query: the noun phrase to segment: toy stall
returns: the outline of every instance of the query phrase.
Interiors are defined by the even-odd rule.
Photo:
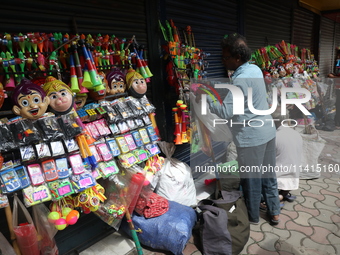
[[[86,221],[86,215],[93,214],[105,223],[110,232],[123,228],[134,240],[138,254],[143,254],[140,243],[156,248],[171,250],[176,254],[182,251],[191,235],[191,231],[197,215],[189,205],[196,204],[195,191],[191,200],[172,202],[167,195],[177,193],[167,190],[165,181],[158,182],[154,175],[170,163],[161,154],[159,143],[161,139],[155,119],[155,107],[146,96],[148,84],[153,76],[148,66],[145,47],[140,47],[134,34],[128,40],[111,35],[47,33],[36,32],[23,34],[4,33],[1,48],[1,107],[5,99],[11,103],[11,113],[1,119],[0,128],[0,179],[1,185],[0,210],[5,210],[8,227],[1,226],[0,237],[2,254],[65,254],[61,244],[56,241],[60,232],[75,228],[78,222]],[[156,228],[166,223],[174,230],[169,240],[164,236],[164,244],[156,239],[161,233],[155,234]],[[187,231],[179,235],[175,230],[178,220]],[[187,175],[185,186],[194,187],[192,179]],[[172,153],[167,153],[167,145],[163,145],[163,150],[170,160]],[[70,242],[76,233],[70,231],[67,238]],[[144,231],[137,235],[134,223]],[[8,229],[10,237],[6,239],[2,233]],[[158,194],[152,191],[158,186]],[[12,248],[2,250],[5,245]],[[162,234],[168,236],[161,227]]]

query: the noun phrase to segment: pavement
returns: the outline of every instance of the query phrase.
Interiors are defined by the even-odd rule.
[[[256,255],[340,255],[340,147],[340,130],[333,131],[319,131],[319,135],[327,142],[318,160],[321,166],[327,166],[328,171],[322,171],[319,177],[315,179],[300,180],[299,190],[290,192],[298,197],[293,203],[286,202],[280,214],[280,223],[275,226],[270,225],[266,219],[266,215],[261,215],[260,225],[251,225],[250,237],[241,254]],[[109,244],[113,247],[105,253],[96,247],[92,247],[86,251],[82,252],[81,255],[104,254],[135,255],[137,252],[131,239],[119,233],[116,233],[108,238],[107,244],[100,246],[108,248]],[[200,255],[202,254],[195,244],[196,237],[192,235],[183,252],[183,255]],[[169,252],[156,250],[143,246],[143,255],[173,255]],[[118,248],[118,244],[122,246],[123,242],[125,248]],[[330,172],[331,168],[335,171]],[[206,195],[210,192],[202,194]]]
[[[250,237],[242,252],[239,254],[278,255],[340,255],[340,147],[340,130],[326,131],[320,130],[319,134],[327,142],[319,158],[318,162],[322,165],[333,166],[337,173],[330,173],[331,167],[327,171],[321,172],[320,178],[307,180],[300,180],[299,190],[290,192],[298,197],[293,203],[286,202],[281,212],[279,225],[274,226],[270,225],[266,219],[265,215],[261,218],[259,225],[251,225]],[[192,236],[183,252],[184,255],[200,255],[202,254],[195,245],[194,238]],[[167,255],[172,254],[154,250],[143,247],[144,255]]]

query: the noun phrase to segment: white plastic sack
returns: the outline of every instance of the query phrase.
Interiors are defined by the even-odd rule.
[[[162,169],[158,173],[159,180],[155,192],[171,201],[174,201],[183,205],[189,206],[193,206],[197,204],[196,194],[196,190],[191,171],[191,169],[186,163],[182,162],[177,159],[171,157],[175,150],[175,145],[172,143],[168,143],[163,141],[159,143],[160,148],[166,156],[165,162]]]
[[[300,132],[303,139],[303,152],[301,164],[300,175],[300,179],[310,179],[319,178],[321,174],[320,171],[317,171],[318,167],[317,166],[319,157],[326,143],[324,139],[320,137],[319,133],[313,125],[306,126],[311,130],[311,134],[305,134],[305,128],[298,130]]]

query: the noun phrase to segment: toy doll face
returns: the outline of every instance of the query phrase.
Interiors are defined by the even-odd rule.
[[[82,108],[85,104],[88,96],[86,95],[88,94],[76,94],[75,100],[76,110],[78,110]]]
[[[70,94],[68,90],[63,88],[58,91],[52,91],[52,92],[48,94],[48,96],[50,99],[50,107],[56,111],[57,112],[64,112],[68,110],[72,106],[73,102],[73,98],[72,94]]]
[[[50,101],[48,97],[45,97],[43,100],[39,91],[31,90],[31,94],[25,95],[21,93],[18,96],[17,101],[18,101],[17,105],[13,106],[13,112],[17,115],[19,115],[25,118],[34,120],[40,118],[46,111]]]
[[[126,87],[125,83],[123,79],[117,80],[113,79],[111,83],[111,87],[110,94],[115,94],[122,93],[124,92]]]
[[[145,94],[147,90],[147,85],[144,78],[136,78],[132,80],[132,84],[131,86],[134,90],[136,92],[139,94]]]

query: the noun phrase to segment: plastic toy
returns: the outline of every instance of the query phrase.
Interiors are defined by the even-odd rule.
[[[127,73],[126,76],[126,81],[128,93],[132,96],[136,98],[140,98],[144,96],[147,90],[147,85],[145,80],[141,74],[137,73],[134,69],[130,68]]]
[[[107,94],[112,95],[114,95],[120,93],[124,93],[126,88],[125,80],[125,76],[120,69],[116,68],[113,69],[113,70],[106,75],[106,77],[108,84]]]
[[[44,174],[46,181],[53,181],[57,179],[58,179],[58,175],[56,165],[54,159],[52,159],[44,161],[40,164],[42,164],[42,169],[43,167]]]
[[[44,183],[44,179],[43,174],[41,168],[39,164],[32,164],[27,166],[27,170],[29,174],[31,181],[32,185],[34,185],[36,186],[41,184]]]
[[[20,180],[21,186],[22,189],[27,187],[31,184],[30,181],[27,171],[25,166],[19,166],[15,168],[15,170]]]
[[[12,192],[21,188],[21,183],[19,178],[17,175],[16,171],[13,169],[10,169],[0,172],[1,179],[3,184],[4,184],[7,191],[8,192]]]
[[[69,86],[68,86],[63,82],[49,75],[46,79],[46,83],[44,84],[43,89],[46,93],[47,97],[51,98],[50,99],[49,106],[49,110],[57,115],[63,115],[68,113],[73,109],[74,103],[74,96]]]
[[[34,120],[40,118],[46,111],[50,102],[50,100],[46,95],[44,91],[37,85],[33,83],[30,80],[23,78],[18,86],[14,89],[12,97],[13,106],[12,111],[17,115],[19,115],[25,118]]]

